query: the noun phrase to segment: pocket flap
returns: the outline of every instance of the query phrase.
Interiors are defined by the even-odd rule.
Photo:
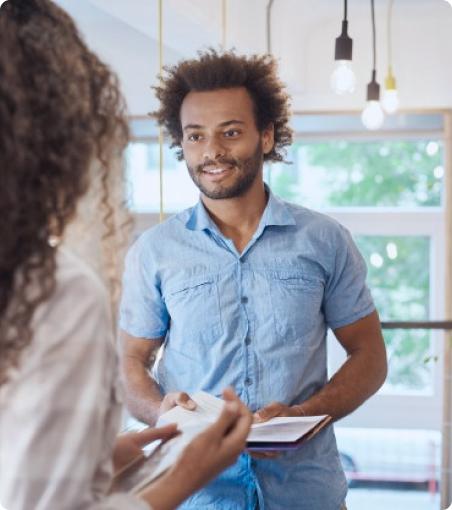
[[[192,278],[177,282],[168,289],[168,294],[171,295],[177,294],[188,290],[207,285],[214,283],[214,277],[207,275],[202,275],[204,276],[192,277]]]
[[[271,278],[279,281],[284,284],[296,286],[317,285],[321,282],[320,278],[314,275],[308,274],[302,271],[296,270],[277,270],[270,273]]]

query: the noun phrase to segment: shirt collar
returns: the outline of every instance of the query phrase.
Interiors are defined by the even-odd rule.
[[[296,221],[287,204],[282,200],[274,195],[265,183],[265,189],[268,194],[268,201],[260,222],[261,228],[274,225],[279,226],[285,226],[296,225]],[[200,199],[196,206],[193,207],[185,226],[190,230],[203,230],[216,231],[217,227],[209,215],[205,207]]]
[[[186,227],[190,230],[198,230],[200,231],[205,230],[209,230],[211,231],[216,229],[215,223],[212,220],[203,204],[201,198],[195,207],[193,207],[186,223]]]
[[[274,195],[265,183],[265,188],[269,198],[261,220],[261,227],[276,225],[277,226],[287,226],[296,225],[295,219],[287,203],[286,203],[278,197]]]

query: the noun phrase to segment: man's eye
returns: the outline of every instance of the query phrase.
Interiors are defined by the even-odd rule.
[[[240,133],[240,131],[236,129],[231,129],[224,132],[224,134],[225,137],[235,137],[239,135]]]
[[[200,140],[202,135],[194,133],[187,136],[189,141],[196,142]]]

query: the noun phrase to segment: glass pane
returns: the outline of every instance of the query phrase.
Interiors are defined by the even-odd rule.
[[[440,432],[432,430],[372,429],[358,428],[348,428],[337,426],[335,428],[339,451],[349,484],[349,492],[347,498],[347,510],[409,509],[414,510],[439,510],[439,494],[441,443]]]
[[[402,236],[395,237],[381,236],[356,236],[356,242],[368,265],[368,283],[380,315],[381,320],[428,320],[430,299],[430,241],[428,237]],[[423,330],[385,330],[384,335],[388,353],[389,367],[388,378],[381,392],[386,393],[402,393],[431,394],[433,390],[433,372],[436,362],[432,352],[430,332]]]
[[[421,140],[347,141],[342,140],[312,143],[295,143],[290,150],[287,158],[293,165],[275,164],[267,173],[273,190],[283,198],[316,209],[323,209],[331,207],[419,207],[440,206],[444,172],[443,157],[443,143],[438,140]]]
[[[160,207],[159,144],[154,141],[139,141],[130,143],[126,151],[127,178],[129,185],[130,206],[132,211],[140,213],[147,212],[158,212]],[[198,196],[198,191],[190,178],[184,162],[177,161],[174,151],[165,144],[163,158],[164,163],[163,186],[163,204],[165,212],[177,212],[196,203]]]

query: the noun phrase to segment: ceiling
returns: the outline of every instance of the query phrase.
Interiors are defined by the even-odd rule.
[[[364,100],[365,84],[369,81],[371,64],[371,39],[370,2],[366,0],[348,0],[349,33],[354,39],[354,60],[359,87],[355,95],[338,99],[329,91],[329,78],[333,65],[334,40],[340,33],[343,2],[339,0],[274,0],[272,12],[272,49],[280,64],[280,73],[293,96],[295,109],[358,109]],[[119,74],[132,114],[146,114],[155,102],[150,88],[158,72],[158,0],[57,0],[75,19],[88,42]],[[443,0],[394,0],[393,25],[394,66],[400,87],[405,89],[405,105],[415,107],[422,101],[431,107],[452,105],[452,8]],[[210,46],[218,47],[222,38],[221,0],[163,0],[163,35],[165,64],[172,64],[183,58],[194,56],[198,50]],[[234,47],[240,53],[261,53],[266,51],[266,12],[267,0],[227,0],[226,38],[228,47]],[[384,78],[387,62],[386,54],[387,0],[376,0],[377,42],[377,57],[380,82]]]

